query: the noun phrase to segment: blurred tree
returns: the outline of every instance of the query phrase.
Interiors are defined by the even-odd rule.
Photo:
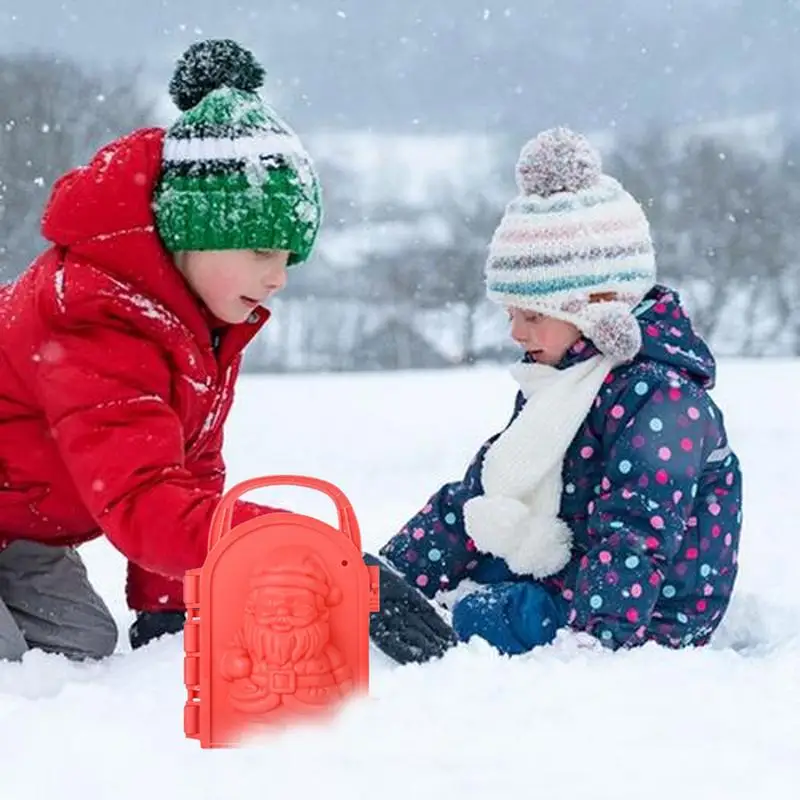
[[[62,173],[86,161],[95,150],[116,136],[153,122],[156,106],[139,95],[137,72],[113,72],[89,74],[76,64],[59,58],[35,54],[0,56],[0,282],[6,282],[22,272],[45,245],[40,233],[40,216],[53,183]]]

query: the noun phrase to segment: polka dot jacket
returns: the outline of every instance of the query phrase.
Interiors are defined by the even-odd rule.
[[[557,625],[589,633],[613,650],[652,641],[671,647],[706,645],[726,610],[735,582],[742,513],[740,464],[727,439],[723,415],[707,393],[715,384],[716,364],[711,352],[693,329],[676,292],[657,285],[638,309],[644,346],[635,360],[612,371],[565,456],[560,514],[574,533],[572,560],[561,572],[537,583],[529,576],[513,574],[503,560],[478,551],[464,529],[462,509],[467,499],[482,492],[481,467],[484,454],[499,433],[486,440],[473,459],[462,480],[444,484],[381,550],[381,554],[429,598],[456,588],[465,578],[486,586],[482,591],[504,593],[536,583],[558,604]],[[517,653],[553,638],[525,628],[542,623],[522,602],[492,604],[504,617],[496,623],[515,632]],[[592,344],[581,339],[559,365],[564,368],[597,353]],[[519,392],[509,425],[525,402]]]

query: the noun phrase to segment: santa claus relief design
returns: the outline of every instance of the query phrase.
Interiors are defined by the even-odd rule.
[[[231,683],[229,696],[232,707],[248,714],[263,714],[283,706],[298,710],[314,710],[333,704],[349,694],[353,688],[352,672],[341,654],[331,642],[330,621],[331,608],[342,601],[341,589],[332,585],[324,566],[310,549],[296,546],[276,551],[271,558],[271,566],[257,570],[251,578],[244,614],[244,622],[236,637],[235,644],[223,653],[220,673]]]

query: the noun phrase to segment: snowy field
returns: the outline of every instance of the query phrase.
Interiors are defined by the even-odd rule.
[[[800,574],[798,542],[800,362],[722,363],[717,391],[745,474],[745,527],[738,589],[725,625],[711,648],[694,652],[670,652],[653,647],[617,654],[580,650],[570,638],[522,658],[505,659],[480,646],[464,646],[434,665],[395,668],[373,655],[371,696],[352,705],[327,729],[294,730],[240,749],[205,751],[182,735],[182,648],[178,637],[130,654],[124,632],[131,618],[123,603],[123,560],[103,542],[84,548],[91,574],[124,629],[117,655],[101,665],[73,665],[61,658],[32,652],[21,665],[0,664],[0,798],[79,800],[232,800],[249,797],[342,798],[591,798],[742,798],[791,796],[800,784]],[[482,368],[474,371],[360,376],[247,377],[229,423],[226,445],[231,481],[277,472],[308,473],[337,483],[353,501],[367,548],[378,548],[441,482],[460,475],[479,442],[508,419],[514,387],[502,368]],[[252,499],[285,503],[334,523],[328,499],[300,489],[252,493]]]

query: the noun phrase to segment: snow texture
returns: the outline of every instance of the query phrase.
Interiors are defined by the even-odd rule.
[[[527,797],[540,786],[570,797],[623,800],[700,800],[790,796],[800,784],[800,577],[797,560],[796,465],[800,428],[795,406],[800,392],[800,362],[765,361],[760,363],[723,362],[716,392],[742,460],[747,486],[740,578],[730,611],[712,646],[703,650],[669,651],[650,645],[636,651],[607,653],[582,636],[560,636],[554,645],[521,657],[503,658],[476,641],[425,667],[395,667],[373,652],[370,697],[352,704],[327,728],[294,729],[229,752],[208,753],[182,735],[183,696],[181,639],[164,640],[131,654],[123,635],[118,653],[104,664],[70,664],[63,658],[32,651],[22,664],[0,664],[0,796],[5,800],[138,800],[148,796],[178,800],[222,800],[255,796],[398,799]],[[355,506],[366,548],[374,550],[405,521],[441,482],[460,476],[479,442],[508,421],[515,385],[505,370],[482,369],[386,375],[245,377],[225,439],[230,482],[270,473],[298,472],[328,478],[343,489]],[[132,619],[124,607],[124,561],[102,540],[83,548],[91,576],[124,630]],[[334,507],[326,497],[299,488],[253,491],[247,499],[286,504],[335,524]]]

